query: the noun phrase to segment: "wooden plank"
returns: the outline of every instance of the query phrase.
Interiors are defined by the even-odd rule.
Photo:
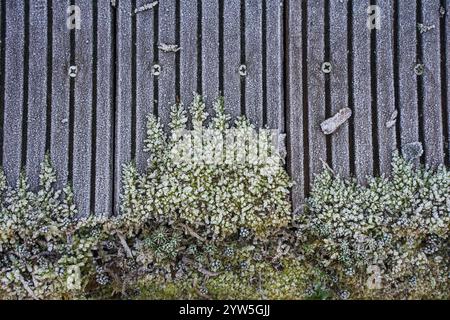
[[[4,79],[5,63],[5,34],[6,24],[5,11],[6,5],[4,1],[0,1],[0,167],[3,171],[3,147],[4,141],[3,128],[4,122],[3,124],[4,112],[4,95],[5,83]]]
[[[143,170],[146,168],[148,155],[144,154],[144,141],[146,137],[146,130],[147,116],[153,112],[154,88],[154,84],[152,72],[154,61],[154,54],[153,50],[154,38],[153,30],[154,10],[139,13],[136,17],[136,23],[137,27],[136,34],[137,43],[136,54],[137,52],[136,61],[136,123],[136,164],[139,170]],[[136,4],[139,7],[149,2],[145,0],[141,0]]]
[[[42,31],[47,30],[47,0],[40,0],[35,2],[30,2],[29,67],[28,80],[30,84],[28,88],[28,102],[27,147],[26,171],[29,181],[30,187],[34,190],[39,184],[40,165],[44,161],[46,142],[47,97],[47,33]]]
[[[303,145],[304,138],[303,129],[303,98],[301,89],[303,84],[302,74],[306,71],[302,63],[303,59],[302,50],[302,24],[301,20],[302,14],[301,0],[291,0],[286,9],[288,13],[288,41],[287,45],[288,53],[286,81],[287,81],[287,104],[286,108],[288,141],[288,169],[294,184],[292,191],[292,199],[294,210],[299,209],[304,200],[304,185],[305,183]]]
[[[52,93],[51,102],[52,106],[51,125],[51,136],[50,151],[52,162],[58,176],[57,188],[61,188],[67,184],[68,174],[69,127],[69,116],[70,108],[69,104],[70,98],[70,79],[68,75],[68,71],[70,66],[70,53],[71,49],[70,40],[70,30],[67,29],[66,22],[66,12],[67,8],[70,4],[70,0],[64,1],[53,1],[53,41],[52,45],[53,49],[52,68]]]
[[[398,36],[399,88],[399,99],[398,103],[399,109],[399,122],[401,146],[411,143],[419,141],[418,90],[417,78],[414,72],[414,67],[416,64],[416,46],[417,42],[416,35],[417,26],[416,13],[416,3],[413,1],[410,2],[398,1]]]
[[[440,77],[441,73],[440,54],[440,30],[439,26],[440,22],[440,5],[439,1],[422,1],[422,15],[424,20],[420,22],[427,26],[434,25],[436,28],[422,34],[423,54],[423,62],[425,66],[425,72],[423,76],[424,89],[423,94],[423,115],[424,137],[424,150],[425,160],[427,164],[434,165],[442,164],[444,159],[443,148],[442,112],[441,97],[441,88]]]
[[[219,65],[220,61],[219,54],[219,3],[215,0],[203,0],[202,3],[202,63],[203,67],[202,69],[203,95],[204,95],[208,113],[213,115],[212,109],[213,102],[219,94]]]
[[[116,92],[117,97],[115,133],[116,139],[115,170],[115,212],[119,213],[120,197],[122,189],[122,182],[121,182],[123,166],[131,161],[131,142],[132,112],[131,108],[132,94],[132,17],[130,14],[135,8],[132,7],[131,1],[120,1],[117,10],[118,21],[117,32],[117,69],[118,75]]]
[[[262,75],[262,2],[259,0],[247,0],[245,3],[245,35],[246,39],[245,56],[247,72],[245,89],[246,109],[246,115],[257,128],[263,125],[263,116]]]
[[[446,12],[443,18],[445,25],[445,32],[446,60],[446,78],[447,82],[446,86],[447,92],[446,90],[447,97],[446,101],[447,123],[443,125],[447,125],[447,131],[446,144],[445,146],[447,154],[446,165],[450,167],[450,102],[450,70],[450,23],[449,19],[450,11],[450,1],[447,0],[445,8]]]
[[[21,168],[22,154],[22,136],[24,92],[24,64],[25,32],[25,14],[24,3],[19,1],[8,1],[6,4],[6,10],[5,14],[6,24],[5,50],[6,54],[5,59],[5,79],[4,126],[3,165],[9,184],[15,185],[18,179]]]
[[[78,206],[79,214],[83,216],[90,214],[91,182],[92,135],[93,91],[92,85],[93,85],[92,73],[93,69],[93,27],[92,23],[93,19],[93,9],[91,0],[76,0],[76,3],[80,8],[82,16],[82,23],[81,30],[76,30],[75,35],[75,64],[78,69],[77,75],[75,79],[74,122],[73,175],[74,198]]]
[[[284,132],[284,117],[283,90],[283,56],[284,52],[283,47],[283,23],[284,3],[280,0],[271,1],[266,1],[267,6],[266,9],[266,39],[263,40],[266,41],[267,54],[266,57],[267,61],[265,73],[266,73],[267,103],[267,124],[269,128],[281,130],[279,132]]]
[[[314,175],[322,171],[323,167],[321,160],[327,161],[326,150],[326,136],[321,132],[320,125],[326,118],[325,105],[325,76],[321,69],[322,64],[324,61],[324,3],[320,1],[311,3],[308,3],[308,39],[307,60],[308,88],[308,120],[309,142],[309,153],[310,181],[313,183]]]
[[[193,98],[193,92],[197,92],[197,40],[197,20],[198,14],[196,1],[181,1],[180,4],[181,17],[180,24],[180,45],[182,49],[180,52],[180,76],[181,80],[180,87],[181,100],[185,106],[189,106]]]
[[[224,2],[224,95],[227,112],[235,119],[241,114],[241,77],[239,73],[239,68],[241,64],[241,34],[240,23],[241,17],[240,0],[229,0]]]
[[[158,114],[163,124],[168,124],[170,120],[170,108],[176,101],[176,54],[180,53],[164,52],[160,50],[159,54],[162,71],[159,80],[159,109]],[[159,42],[166,44],[176,44],[176,21],[175,0],[168,0],[159,2]]]
[[[348,16],[347,3],[343,3],[338,1],[330,1],[330,48],[332,71],[330,74],[330,92],[331,110],[332,114],[338,113],[341,109],[349,106],[348,85],[348,38],[347,22]],[[343,176],[350,176],[350,150],[349,127],[349,122],[347,122],[336,132],[332,136],[332,150],[333,170]]]
[[[353,15],[354,19],[353,24],[353,69],[354,80],[353,78],[354,88],[354,117],[355,166],[356,176],[360,182],[365,182],[367,177],[373,175],[373,152],[372,129],[371,95],[370,58],[370,31],[366,26],[368,1],[353,1]]]
[[[396,126],[389,128],[385,125],[390,121],[395,110],[394,76],[393,53],[394,44],[393,41],[394,15],[393,0],[378,0],[377,4],[382,8],[381,13],[382,28],[376,31],[377,39],[376,47],[377,65],[377,113],[379,158],[380,172],[387,175],[391,172],[391,164],[393,151],[396,149]]]
[[[112,29],[113,17],[112,10],[109,6],[103,5],[98,5],[97,28],[97,60],[96,117],[96,136],[95,187],[94,191],[95,197],[95,214],[112,214],[113,188],[113,143],[114,113],[113,81],[115,76],[113,73],[113,65],[114,63],[112,54],[113,38]]]

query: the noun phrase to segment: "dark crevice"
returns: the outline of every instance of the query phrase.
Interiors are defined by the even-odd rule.
[[[418,75],[417,78],[418,110],[418,114],[419,136],[419,140],[425,147],[424,116],[424,84],[422,75]],[[423,63],[423,39],[421,34],[418,28],[416,28],[416,36],[417,40],[416,47],[416,63],[419,64]],[[422,1],[418,0],[416,10],[416,19],[417,23],[423,23],[422,5]],[[426,155],[425,151],[421,158],[421,163],[424,164],[426,163]]]
[[[70,82],[69,107],[69,137],[68,160],[68,179],[69,183],[73,183],[73,165],[74,143],[74,127],[75,123],[74,119],[75,103],[75,78],[70,77]],[[70,30],[70,66],[74,66],[76,62],[75,59],[76,39],[75,34],[75,29]],[[75,0],[71,0],[71,5],[75,5]]]
[[[353,1],[348,1],[347,6],[348,15],[347,24],[347,30],[348,34],[347,37],[348,65],[348,104],[350,109],[354,112],[354,92],[353,88],[354,74],[353,47],[354,38],[353,27]],[[349,163],[351,177],[356,175],[355,148],[355,128],[354,117],[349,118]]]
[[[52,43],[53,35],[53,0],[48,0],[47,13],[47,19],[48,23],[47,28],[47,85],[46,108],[46,131],[45,150],[49,152],[51,151],[51,137],[52,107],[52,99],[53,65],[53,41]]]
[[[449,142],[450,144],[449,129],[449,120],[448,116],[449,110],[448,102],[447,69],[447,60],[448,48],[446,29],[448,21],[448,11],[441,18],[440,25],[441,59],[441,96],[442,116],[443,120],[444,154],[445,158],[444,163],[448,166],[450,166],[450,149]],[[441,0],[441,7],[446,9],[446,0]]]
[[[93,90],[92,101],[92,112],[91,135],[91,176],[90,195],[91,193],[90,202],[90,211],[95,213],[96,183],[96,172],[97,138],[97,97],[96,90],[98,93],[97,82],[98,71],[97,69],[98,65],[97,58],[98,36],[98,27],[97,29],[98,21],[98,4],[97,0],[92,2],[93,28],[92,53],[93,53],[92,62],[93,60],[92,69],[92,86]]]
[[[399,6],[398,1],[393,1],[393,17],[394,21],[393,36],[393,47],[394,85],[394,97],[395,109],[398,112],[396,126],[396,141],[397,149],[401,150],[402,146],[402,142],[401,135],[402,137],[401,124],[401,115],[402,111],[400,105],[400,60],[399,62],[400,54],[399,31],[400,30],[399,11]]]
[[[154,64],[159,64],[159,50],[158,46],[159,42],[159,6],[153,7],[153,37],[154,41],[153,46]],[[154,75],[153,80],[153,114],[157,117],[159,114],[159,77]]]
[[[28,117],[29,79],[29,51],[30,29],[30,2],[25,0],[24,5],[24,16],[24,51],[23,84],[23,101],[22,128],[21,165],[23,168],[26,166],[27,158],[27,147],[28,143],[27,139],[28,135]]]
[[[112,140],[111,141],[111,159],[112,167],[110,167],[112,174],[112,201],[111,206],[114,211],[116,210],[116,201],[120,200],[116,198],[116,168],[118,165],[116,162],[116,127],[117,109],[118,101],[117,103],[118,78],[117,59],[118,57],[117,52],[118,20],[117,9],[111,6],[110,11],[112,19],[111,20],[111,26],[110,26],[112,34],[111,55],[111,63],[110,61],[112,76],[112,82],[111,86],[112,94],[111,92],[112,98],[111,127]],[[116,7],[119,8],[119,0],[117,0]],[[118,213],[117,211],[112,214]]]
[[[5,93],[5,68],[6,70],[5,61],[5,48],[6,42],[5,44],[6,36],[6,1],[2,0],[0,4],[0,17],[1,15],[0,28],[1,31],[0,36],[0,167],[4,166],[3,165],[3,155],[4,135],[4,131],[3,127],[4,123],[4,115]]]
[[[290,45],[289,22],[290,24],[289,14],[290,4],[289,0],[286,0],[285,2],[283,14],[283,20],[284,22],[282,26],[283,30],[283,74],[284,106],[284,125],[286,132],[286,148],[287,152],[286,159],[286,165],[289,173],[292,178],[293,174],[293,170],[292,161],[294,161],[292,154],[292,145],[291,128],[290,124],[291,122],[290,87],[290,76],[289,69],[291,61],[289,53]]]
[[[267,34],[267,7],[266,0],[262,0],[262,26],[261,24],[262,42],[261,46],[262,52],[262,89],[262,113],[263,127],[266,127],[268,123],[267,96],[267,72],[268,74],[267,65],[267,41],[268,43]]]
[[[241,33],[240,38],[240,44],[241,54],[240,58],[241,62],[241,65],[245,65],[246,61],[246,37],[245,33],[246,23],[246,7],[245,9],[246,2],[245,0],[241,0],[240,7],[241,7],[240,26]],[[241,99],[241,105],[240,107],[241,111],[241,115],[246,115],[246,93],[245,95],[246,87],[246,77],[241,75],[240,91]]]
[[[198,12],[197,19],[198,17],[197,24],[197,93],[202,94],[203,90],[202,83],[202,71],[203,73],[202,66],[202,32],[202,20],[203,16],[202,11],[202,0],[197,0],[197,14]]]
[[[371,29],[370,32],[370,57],[371,91],[371,108],[372,130],[372,139],[373,161],[373,168],[374,176],[380,176],[380,159],[379,150],[378,127],[378,102],[377,91],[378,91],[377,80],[377,29]],[[371,5],[377,5],[377,0],[371,0]]]
[[[324,61],[331,62],[330,34],[330,0],[325,0],[324,3]],[[325,80],[325,118],[327,119],[332,116],[331,95],[331,79],[330,74],[324,74]],[[327,162],[330,167],[333,168],[333,140],[331,135],[326,135],[326,152]]]
[[[302,84],[303,118],[303,144],[304,148],[303,156],[304,166],[303,170],[304,180],[304,195],[306,199],[309,196],[310,188],[310,178],[309,155],[309,121],[308,98],[308,82],[307,59],[308,49],[307,45],[308,41],[308,5],[307,1],[303,1],[302,4],[302,64],[303,68],[302,79]]]
[[[136,137],[137,119],[137,86],[136,82],[137,78],[137,58],[136,54],[137,50],[136,45],[137,38],[136,33],[136,29],[137,23],[136,14],[133,14],[131,18],[131,143],[130,147],[131,151],[131,158],[133,161],[136,157],[137,149]],[[136,9],[136,0],[131,0],[131,7]]]

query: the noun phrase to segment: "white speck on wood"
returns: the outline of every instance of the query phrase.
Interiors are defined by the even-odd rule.
[[[422,34],[427,32],[431,30],[436,28],[436,26],[434,25],[427,26],[421,23],[418,23],[417,25],[420,33]]]
[[[391,128],[396,125],[398,115],[398,111],[399,110],[395,109],[391,116],[389,120],[387,121],[386,126],[388,129]]]
[[[136,14],[139,13],[153,9],[157,4],[158,6],[158,1],[153,1],[155,2],[148,3],[135,9],[134,13]]]
[[[177,45],[173,44],[169,44],[161,43],[158,47],[161,51],[166,52],[177,52],[181,50],[181,49],[182,48]]]
[[[329,135],[333,133],[349,119],[352,115],[352,110],[349,108],[343,108],[336,114],[332,117],[322,122],[321,127],[322,130],[325,135]]]

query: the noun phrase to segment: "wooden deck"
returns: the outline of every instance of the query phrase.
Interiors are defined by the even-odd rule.
[[[234,117],[246,113],[257,125],[281,129],[288,134],[288,168],[296,183],[293,194],[294,207],[298,207],[308,193],[315,173],[321,170],[323,159],[339,173],[364,181],[366,175],[388,174],[392,150],[415,141],[423,142],[425,151],[421,161],[433,165],[450,162],[449,145],[449,64],[450,44],[449,0],[283,0],[162,0],[151,10],[132,14],[136,8],[153,1],[145,0],[117,0],[114,8],[109,0],[0,0],[0,161],[11,184],[16,182],[22,166],[29,175],[31,188],[37,186],[40,161],[49,150],[61,184],[72,183],[81,212],[112,213],[118,205],[121,165],[135,159],[140,168],[144,169],[146,156],[142,151],[147,113],[156,113],[167,123],[170,106],[177,98],[188,104],[194,91],[207,95],[208,106],[220,91],[225,95],[228,110]],[[321,122],[348,105],[353,111],[353,117],[332,136],[326,136],[319,130]],[[371,31],[366,26],[368,5],[378,5],[381,10],[381,29]],[[66,23],[70,4],[81,8],[81,30],[68,30]],[[167,53],[157,49],[161,43],[178,44],[182,49],[177,53]],[[386,125],[395,109],[398,113],[397,123],[389,129]],[[322,71],[322,62],[330,62],[333,70],[327,74]],[[416,64],[424,64],[424,75],[415,75]],[[77,66],[76,77],[69,77],[70,66]],[[418,27],[420,23],[431,29],[422,33]],[[242,66],[246,67],[246,75],[239,74]],[[159,76],[151,73],[159,66]]]

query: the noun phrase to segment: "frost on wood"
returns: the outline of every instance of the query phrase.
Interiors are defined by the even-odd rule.
[[[158,6],[158,1],[153,1],[155,2],[148,3],[135,9],[134,13],[136,14],[139,13],[153,9],[157,4]]]
[[[352,115],[352,110],[349,108],[346,108],[342,109],[335,115],[333,117],[326,120],[321,124],[321,128],[324,134],[329,135],[333,133],[349,119]]]
[[[389,129],[395,126],[396,122],[397,124],[398,111],[399,110],[395,109],[392,114],[389,120],[387,121],[386,126]]]
[[[423,146],[421,142],[414,142],[412,143],[406,144],[402,149],[402,153],[405,160],[410,161],[414,160],[421,157],[424,151]]]
[[[418,23],[417,26],[419,30],[420,33],[422,34],[427,32],[431,30],[437,28],[435,27],[437,26],[433,25],[428,26],[421,23]]]
[[[181,50],[181,49],[182,48],[177,45],[173,44],[169,44],[161,43],[158,47],[161,51],[166,52],[177,52]]]

